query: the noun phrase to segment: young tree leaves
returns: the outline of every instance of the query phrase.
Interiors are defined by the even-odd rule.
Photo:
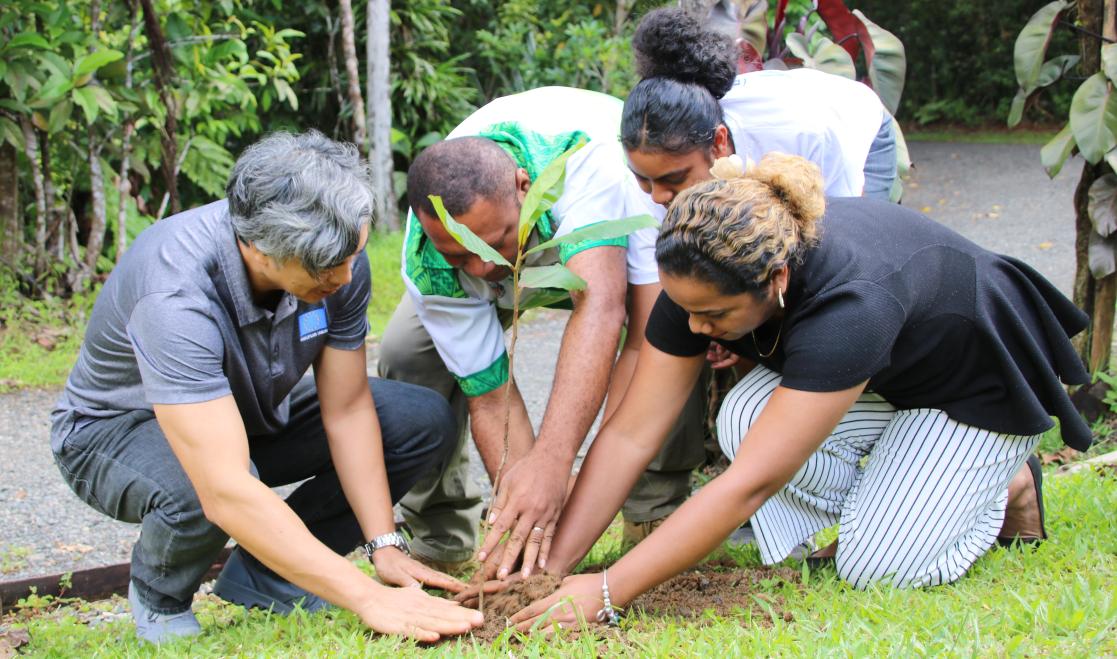
[[[1073,97],[1070,110],[1070,126],[1080,152],[1084,158],[1092,164],[1097,164],[1117,143],[1113,128],[1117,128],[1117,98],[1112,94],[1109,83],[1105,75],[1099,72],[1091,76],[1081,84]]]
[[[1026,95],[1030,95],[1036,88],[1054,27],[1059,17],[1072,3],[1062,0],[1057,0],[1044,6],[1033,15],[1017,37],[1014,48],[1014,64],[1017,80]]]
[[[542,251],[563,244],[567,244],[591,240],[605,240],[627,235],[636,230],[658,226],[658,221],[650,215],[644,214],[621,219],[605,221],[582,227],[562,236],[541,243],[526,251],[525,255]]]
[[[119,51],[110,49],[105,49],[92,52],[82,57],[75,62],[73,75],[75,79],[81,76],[92,73],[107,64],[123,58],[124,54]]]
[[[475,234],[467,226],[456,221],[446,210],[440,196],[434,195],[428,195],[437,216],[449,235],[462,245],[485,261],[509,267],[515,267],[498,252]]]
[[[559,264],[545,266],[524,268],[520,274],[519,281],[521,288],[557,288],[569,291],[586,289],[586,282],[563,265]]]
[[[1069,123],[1067,123],[1058,134],[1042,147],[1040,155],[1042,164],[1049,177],[1053,178],[1058,175],[1066,161],[1070,156],[1075,145],[1074,136]]]
[[[532,183],[521,207],[518,237],[518,244],[521,249],[526,243],[531,231],[542,214],[551,208],[562,195],[565,178],[565,165],[570,156],[586,145],[586,141],[582,140],[548,164]]]

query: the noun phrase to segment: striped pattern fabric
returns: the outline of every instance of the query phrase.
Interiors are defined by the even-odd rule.
[[[819,531],[840,523],[836,564],[839,575],[859,589],[878,581],[904,588],[937,585],[956,581],[992,546],[1004,520],[1008,484],[1038,443],[1039,436],[1006,435],[955,422],[939,409],[897,410],[877,394],[864,393],[823,443],[786,486],[754,513],[752,523],[764,563],[777,563]],[[728,458],[734,459],[743,438],[781,381],[780,374],[758,365],[727,394],[717,422],[719,445]]]

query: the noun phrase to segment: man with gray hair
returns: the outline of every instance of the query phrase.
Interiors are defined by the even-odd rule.
[[[405,634],[427,642],[480,625],[482,616],[415,588],[387,588],[368,577],[342,556],[362,545],[385,583],[398,586],[428,585],[459,592],[464,585],[409,558],[405,539],[395,531],[392,505],[425,473],[445,462],[456,439],[455,422],[443,398],[425,388],[367,377],[364,343],[371,286],[366,244],[373,205],[366,169],[355,148],[312,131],[303,135],[273,134],[247,149],[233,166],[225,200],[170,217],[145,230],[111,274],[95,304],[81,351],[52,417],[51,447],[64,478],[82,501],[113,518],[143,525],[132,555],[129,598],[139,637],[154,643],[201,631],[191,609],[193,593],[231,535],[238,543],[213,587],[216,595],[235,603],[287,613],[297,606],[314,611],[332,602],[352,611],[377,632]],[[304,481],[284,502],[268,487]]]

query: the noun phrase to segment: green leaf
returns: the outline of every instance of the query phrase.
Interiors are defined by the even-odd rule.
[[[36,48],[46,50],[50,49],[49,43],[41,36],[34,32],[26,32],[17,35],[11,39],[3,49],[3,51],[18,48]]]
[[[1117,172],[1117,147],[1106,154],[1105,159],[1110,168]]]
[[[637,230],[645,228],[658,227],[659,223],[652,215],[643,214],[622,219],[599,222],[588,226],[582,227],[562,236],[546,241],[535,246],[525,252],[526,255],[538,252],[560,245],[591,240],[605,240],[627,235]]]
[[[1008,128],[1014,128],[1021,121],[1023,113],[1028,96],[1022,88],[1018,90],[1012,102],[1007,122]]]
[[[1075,145],[1074,137],[1069,122],[1058,134],[1042,147],[1040,154],[1041,162],[1049,177],[1055,178],[1071,154]]]
[[[473,233],[467,226],[456,221],[446,210],[440,196],[434,195],[428,195],[436,214],[448,234],[472,253],[489,262],[510,267],[515,267],[498,252]]]
[[[1117,175],[1110,173],[1094,180],[1088,191],[1088,214],[1094,229],[1101,237],[1109,237],[1117,228]]]
[[[1028,96],[1037,88],[1037,84],[1054,27],[1059,17],[1072,3],[1065,0],[1057,0],[1044,6],[1032,16],[1017,37],[1014,48],[1014,67],[1018,83]]]
[[[786,45],[791,54],[805,62],[810,59],[810,54],[807,40],[804,34],[797,32],[793,32],[786,37]]]
[[[563,265],[555,264],[550,266],[532,267],[525,267],[519,275],[519,283],[522,288],[557,288],[569,291],[586,289],[586,282]]]
[[[856,71],[853,60],[846,50],[829,39],[821,38],[813,56],[813,68],[829,73],[842,76],[852,80],[856,80]]]
[[[1080,59],[1079,55],[1062,55],[1051,59],[1044,63],[1040,71],[1036,84],[1037,88],[1046,87],[1058,80],[1075,66],[1076,66]]]
[[[521,249],[526,243],[531,231],[540,217],[561,197],[564,185],[566,163],[570,156],[585,145],[586,141],[582,140],[549,163],[532,183],[522,204],[519,222],[518,244]]]
[[[105,49],[92,52],[82,57],[75,62],[73,74],[75,78],[95,72],[98,69],[107,64],[123,58],[124,54],[119,51],[111,49]]]
[[[906,77],[906,53],[902,42],[896,36],[872,22],[857,8],[851,12],[864,24],[868,32],[873,51],[872,59],[868,63],[870,81],[874,90],[890,113],[895,115],[901,99]]]
[[[115,121],[117,117],[117,104],[108,91],[104,87],[98,86],[93,86],[90,88],[97,104],[103,112]]]
[[[23,151],[24,147],[24,142],[22,132],[18,125],[13,121],[5,117],[0,116],[0,139],[5,142],[9,143],[19,151]]]
[[[1117,44],[1107,44],[1102,46],[1101,53],[1102,70],[1111,81],[1117,81]]]
[[[47,133],[54,134],[61,132],[70,118],[74,104],[68,98],[54,105],[51,110],[47,125]]]
[[[1111,149],[1117,144],[1117,139],[1110,127],[1117,119],[1117,101],[1111,92],[1109,83],[1104,74],[1099,72],[1089,77],[1080,86],[1073,97],[1070,110],[1070,126],[1080,152],[1089,163],[1096,164]]]
[[[69,92],[72,87],[72,83],[70,79],[66,77],[54,75],[44,83],[37,93],[28,103],[29,106],[36,109],[42,109],[51,106],[63,96]]]
[[[0,80],[3,80],[7,72],[7,65],[4,60],[0,59]]]
[[[84,87],[73,90],[72,97],[74,101],[84,112],[87,123],[92,124],[95,120],[99,111],[99,107],[93,91],[93,87]]]

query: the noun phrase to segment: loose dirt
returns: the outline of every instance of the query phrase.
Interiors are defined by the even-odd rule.
[[[793,618],[791,612],[784,609],[783,596],[774,593],[787,584],[798,586],[798,574],[790,568],[741,568],[730,562],[711,562],[683,573],[638,597],[625,611],[626,616],[642,615],[651,618],[670,618],[699,623],[708,609],[720,617],[735,617],[746,615],[754,624],[771,625],[774,617],[790,622]],[[528,604],[555,591],[561,581],[552,575],[534,575],[500,593],[486,596],[485,616],[486,622],[482,629],[473,633],[479,641],[492,642],[508,627],[508,618]],[[590,626],[590,633],[624,639],[624,630],[612,630],[602,625]]]

